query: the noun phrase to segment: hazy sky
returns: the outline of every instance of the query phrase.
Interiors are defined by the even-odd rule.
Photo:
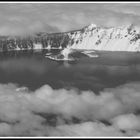
[[[0,34],[12,34],[31,33],[37,31],[45,31],[50,32],[67,31],[73,29],[78,29],[82,27],[91,23],[93,23],[106,26],[117,26],[119,25],[133,23],[138,25],[140,22],[140,3],[97,3],[62,3],[0,3]]]

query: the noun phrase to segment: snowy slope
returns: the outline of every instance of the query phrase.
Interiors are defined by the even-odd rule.
[[[140,51],[140,29],[136,26],[132,25],[117,27],[107,27],[109,28],[104,27],[100,27],[94,24],[90,24],[90,25],[78,30],[60,33],[53,33],[49,34],[44,32],[42,33],[34,34],[31,36],[23,38],[19,36],[0,36],[0,50],[1,52],[15,50],[13,51],[28,50],[38,50],[46,49],[51,50],[55,49],[62,50],[62,54],[68,55],[68,54],[72,52],[71,49],[78,50],[88,50],[115,51],[126,51],[135,52]]]
[[[140,51],[140,30],[138,27],[131,25],[114,28],[109,28],[99,27],[93,24],[90,25],[84,28],[84,32],[79,31],[72,34],[69,33],[70,40],[74,41],[71,43],[71,47],[69,48],[76,49],[83,49],[90,50],[94,49],[94,50],[113,51],[132,51],[132,52],[136,51]]]

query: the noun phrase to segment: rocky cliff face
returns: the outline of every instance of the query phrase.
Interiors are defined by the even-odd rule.
[[[66,48],[71,49],[75,49],[80,50],[78,49],[93,50],[116,51],[131,51],[133,52],[140,51],[140,29],[137,27],[133,25],[124,26],[115,28],[113,27],[107,28],[103,27],[99,27],[93,24],[92,24],[88,26],[87,26],[82,29],[79,30],[62,33],[54,33],[50,34],[44,33],[39,33],[32,36],[25,37],[13,36],[0,36],[0,50],[1,52],[5,51],[18,50],[26,50],[47,49],[61,49],[59,50]]]

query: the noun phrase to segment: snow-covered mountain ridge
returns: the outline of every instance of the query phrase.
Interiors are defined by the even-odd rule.
[[[107,27],[109,28],[104,27],[100,27],[94,24],[90,24],[90,25],[83,28],[79,30],[72,31],[61,33],[51,33],[49,34],[45,32],[43,33],[33,34],[35,35],[24,37],[25,38],[18,36],[0,36],[0,51],[23,50],[27,50],[46,49],[50,50],[53,49],[57,49],[62,50],[66,48],[69,49],[82,50],[80,49],[87,50],[91,50],[112,51],[126,51],[135,52],[140,51],[140,28],[131,24],[131,25],[116,27]]]
[[[115,28],[112,27],[110,28],[99,27],[93,24],[89,25],[90,26],[85,27],[83,33],[79,32],[76,32],[72,35],[69,34],[70,37],[73,42],[71,46],[71,48],[78,49],[90,49],[108,51],[132,51],[132,52],[136,51],[140,51],[140,29],[132,24],[127,26],[123,26]]]

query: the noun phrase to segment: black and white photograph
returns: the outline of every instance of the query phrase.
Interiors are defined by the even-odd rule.
[[[140,2],[87,2],[69,2],[40,2],[16,2],[0,2],[0,138],[19,138],[74,138],[140,138]]]

